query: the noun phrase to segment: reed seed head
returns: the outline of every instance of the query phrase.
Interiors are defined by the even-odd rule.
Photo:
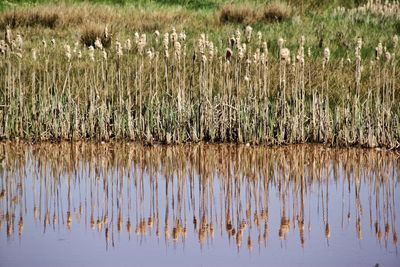
[[[138,45],[140,38],[140,36],[138,32],[135,32],[134,35],[134,41],[136,45]]]
[[[97,37],[94,44],[96,49],[102,50],[103,48],[102,42],[101,41],[99,37]]]
[[[286,62],[290,62],[290,50],[287,48],[281,48],[280,51],[280,60]]]
[[[89,50],[88,52],[90,60],[93,61],[95,61],[94,52],[94,48],[93,46],[89,46],[88,50]]]
[[[17,34],[15,42],[16,46],[16,49],[20,51],[22,51],[23,44],[23,40],[20,34]]]
[[[300,46],[304,46],[305,44],[305,37],[306,36],[302,35],[299,40],[299,42]]]
[[[6,28],[5,37],[5,41],[7,44],[11,44],[12,38],[12,34],[11,29],[9,25],[7,25]]]
[[[328,63],[330,59],[330,50],[327,46],[324,50],[324,65]]]
[[[284,40],[284,39],[280,37],[278,40],[278,45],[279,49],[282,49],[283,48]]]
[[[37,60],[37,53],[35,48],[33,48],[32,51],[32,60],[35,61]],[[1,47],[0,49],[1,51]]]
[[[116,53],[118,57],[118,58],[122,57],[123,54],[122,47],[121,43],[118,41],[116,41]]]
[[[261,31],[258,31],[257,34],[258,43],[261,44],[262,42],[262,35]]]
[[[381,42],[379,42],[377,47],[375,48],[376,56],[376,60],[379,60],[382,55],[383,51],[383,47]]]
[[[165,33],[163,39],[163,45],[165,50],[168,50],[169,44],[169,33]]]
[[[180,32],[179,36],[179,40],[183,42],[185,41],[187,36],[186,37],[186,33],[182,31],[183,32]]]
[[[65,54],[65,55],[68,61],[72,60],[71,59],[71,50],[70,45],[66,44],[65,46],[64,44]]]
[[[251,41],[252,31],[253,31],[252,27],[248,25],[248,27],[247,25],[245,29],[245,33],[246,41],[249,43]]]

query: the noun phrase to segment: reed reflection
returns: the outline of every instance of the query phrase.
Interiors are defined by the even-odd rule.
[[[149,238],[163,240],[169,246],[185,245],[187,238],[196,238],[201,246],[212,243],[216,236],[227,239],[235,244],[238,250],[266,247],[270,238],[285,242],[290,234],[302,248],[313,237],[312,232],[323,233],[327,243],[335,232],[331,231],[331,221],[340,221],[340,228],[354,227],[357,239],[362,240],[364,234],[374,234],[377,241],[386,248],[392,246],[397,250],[396,207],[395,195],[398,191],[399,157],[395,152],[355,149],[333,149],[304,145],[274,148],[221,145],[163,146],[147,147],[125,144],[91,144],[85,143],[28,145],[3,142],[0,146],[1,164],[0,232],[5,231],[9,240],[23,236],[25,222],[32,220],[44,233],[66,229],[72,233],[75,227],[84,227],[102,235],[107,247],[115,246],[120,236],[126,235],[140,243]],[[332,191],[341,193],[341,210],[330,211]],[[270,207],[278,202],[280,220],[274,222]]]

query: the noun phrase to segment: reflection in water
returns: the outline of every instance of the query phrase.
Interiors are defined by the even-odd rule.
[[[127,235],[140,243],[147,238],[161,239],[168,245],[184,244],[187,238],[197,238],[201,246],[212,243],[216,235],[235,243],[238,250],[266,247],[269,238],[278,238],[286,243],[289,235],[294,235],[290,242],[298,242],[299,246],[306,247],[314,231],[323,233],[328,244],[336,229],[354,227],[356,238],[362,240],[364,235],[374,234],[377,242],[385,248],[391,247],[397,251],[396,206],[395,196],[400,165],[398,156],[395,152],[355,149],[333,149],[304,145],[274,148],[221,145],[205,145],[161,147],[147,147],[125,144],[89,144],[85,143],[28,145],[3,142],[0,146],[1,169],[0,232],[5,231],[9,240],[24,236],[24,224],[31,220],[45,233],[65,227],[72,232],[75,226],[84,226],[100,233],[107,247],[118,246],[118,236]],[[280,221],[273,223],[270,207],[274,203],[278,208],[273,212],[280,212]],[[334,201],[341,200],[340,204],[334,204],[341,209],[330,210],[332,196]],[[331,221],[339,222],[338,228],[332,228]]]

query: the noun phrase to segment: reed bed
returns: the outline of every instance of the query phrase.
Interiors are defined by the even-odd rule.
[[[398,148],[400,144],[399,76],[397,66],[398,37],[394,36],[392,42],[376,44],[375,55],[368,55],[369,48],[363,48],[363,39],[357,38],[346,58],[331,57],[330,48],[308,43],[304,36],[299,36],[298,43],[288,43],[282,38],[271,40],[261,32],[255,33],[249,25],[244,30],[238,29],[230,36],[210,37],[205,33],[190,38],[173,28],[171,32],[148,34],[136,32],[131,39],[120,40],[113,38],[106,27],[101,35],[97,37],[92,46],[87,47],[78,42],[70,44],[62,40],[43,40],[41,44],[30,44],[31,49],[26,49],[21,35],[15,35],[7,28],[4,41],[0,41],[1,58],[0,65],[0,139],[52,140],[129,140],[147,143],[227,142],[275,145],[301,143],[323,143],[335,146],[356,146]]]

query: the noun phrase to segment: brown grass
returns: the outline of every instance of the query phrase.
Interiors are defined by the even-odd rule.
[[[4,28],[8,25],[13,28],[20,27],[36,27],[38,26],[50,28],[55,28],[60,18],[59,14],[46,9],[32,9],[34,10],[27,9],[7,11],[0,17],[0,27]]]
[[[223,24],[228,23],[242,23],[249,24],[253,23],[257,21],[259,16],[256,8],[253,6],[247,3],[245,4],[226,4],[221,7],[218,13],[219,22]]]
[[[121,28],[128,27],[148,31],[170,29],[171,25],[179,26],[184,24],[187,25],[190,17],[189,11],[182,9],[171,9],[151,11],[134,8],[128,8],[122,11],[116,7],[104,5],[96,5],[84,4],[66,5],[50,5],[35,7],[18,7],[13,10],[7,10],[0,14],[0,29],[4,29],[8,24],[11,28],[26,27],[42,27],[60,30],[58,29],[82,28],[82,25],[93,24],[103,25],[108,24],[112,24],[117,28]]]
[[[292,11],[291,6],[284,2],[277,1],[273,1],[267,5],[263,11],[262,18],[267,21],[282,21],[291,18],[292,14]]]
[[[219,22],[223,24],[230,23],[252,24],[259,22],[265,22],[282,21],[291,18],[293,12],[291,8],[287,3],[279,1],[274,1],[264,6],[259,6],[248,4],[231,4],[231,3],[223,5],[218,12]]]
[[[80,36],[81,43],[88,47],[91,46],[95,47],[95,42],[98,37],[101,41],[102,45],[106,48],[110,47],[111,43],[111,38],[112,34],[108,33],[110,34],[107,37],[104,32],[105,26],[101,26],[97,24],[93,24],[89,24],[85,25],[81,33],[81,38]]]

